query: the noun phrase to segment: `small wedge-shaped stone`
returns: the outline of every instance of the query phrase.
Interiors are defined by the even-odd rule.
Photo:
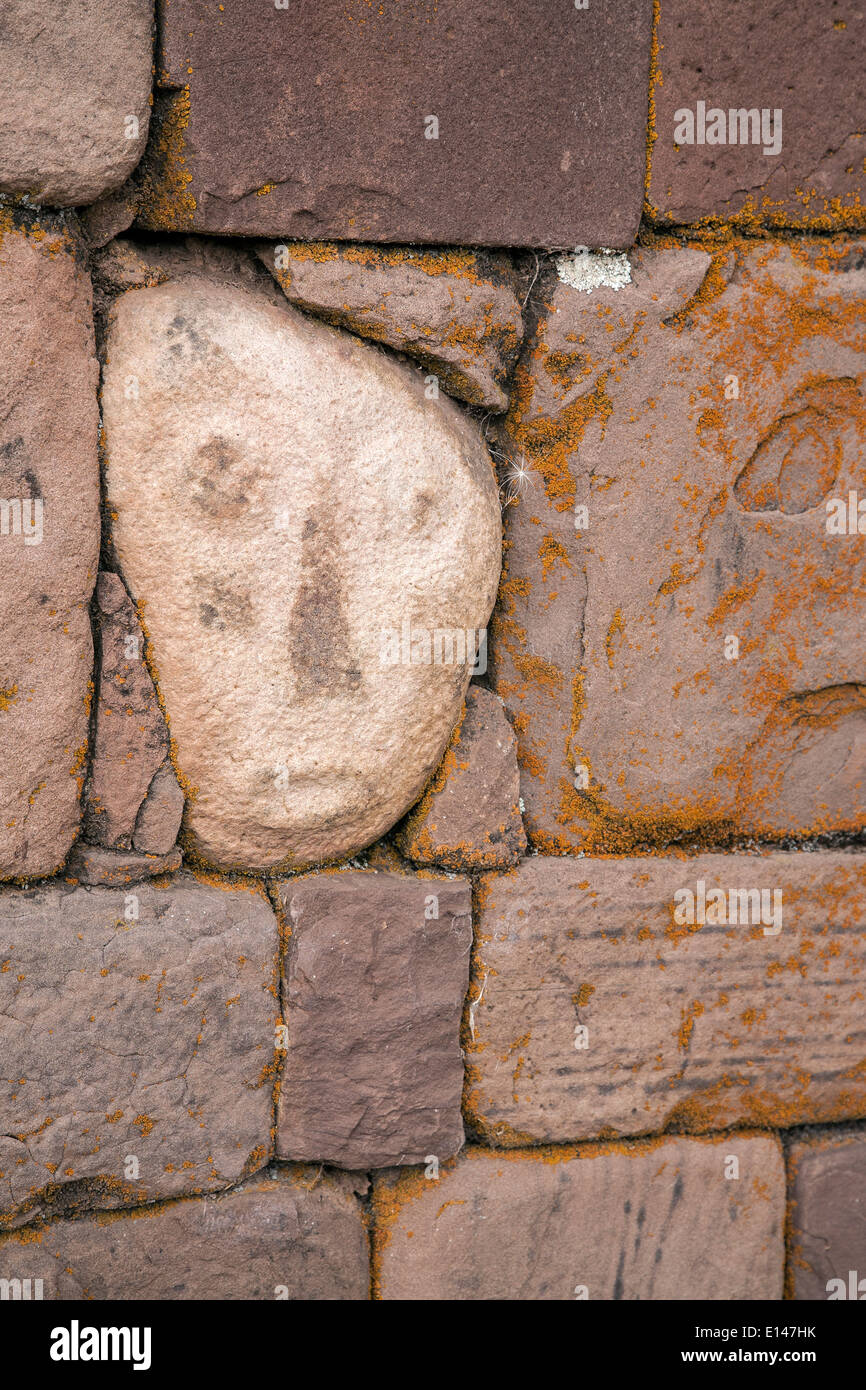
[[[145,659],[144,642],[139,619],[119,575],[104,571],[99,574],[96,589],[97,620],[100,640],[99,677],[91,770],[84,821],[86,839],[112,849],[130,849],[138,815],[153,780],[169,751],[169,736]]]
[[[733,1133],[719,1140],[669,1139],[618,1150],[604,1147],[499,1153],[473,1148],[430,1181],[417,1172],[384,1175],[376,1181],[374,1200],[380,1256],[381,1297],[387,1300],[717,1300],[780,1299],[784,1264],[785,1177],[779,1140]]]
[[[173,1195],[223,1188],[264,1164],[269,1153],[275,1053],[277,922],[259,889],[224,890],[184,876],[166,887],[6,889],[0,896],[0,1172],[0,1222],[17,1224],[54,1206],[72,1209],[82,1196],[89,1205],[116,1207]]]
[[[862,1036],[862,983],[866,957],[866,856],[851,852],[614,859],[531,857],[514,872],[482,879],[470,1033],[467,1118],[495,1144],[572,1140],[659,1131],[672,1125],[698,1132],[742,1124],[781,1127],[858,1117],[866,1105]]]
[[[226,866],[293,867],[354,852],[386,831],[415,800],[441,757],[458,714],[494,596],[500,564],[500,517],[493,468],[476,429],[447,398],[426,399],[422,374],[270,297],[270,293],[203,276],[192,276],[122,295],[114,307],[103,396],[114,542],[133,597],[142,604],[159,684],[185,784],[191,787],[187,824],[192,848],[204,860]]]
[[[369,1296],[368,1242],[353,1179],[299,1166],[281,1170],[279,1175],[251,1180],[229,1193],[166,1203],[131,1213],[56,1221],[40,1229],[36,1241],[32,1228],[0,1237],[0,1280],[30,1282],[31,1297],[81,1300],[363,1300]]]
[[[0,878],[50,875],[61,866],[79,826],[80,788],[87,744],[89,695],[93,650],[88,605],[95,582],[99,548],[98,369],[94,351],[90,285],[64,237],[38,225],[29,232],[12,228],[0,233],[0,315],[4,344],[0,373],[0,808]]]
[[[427,367],[448,393],[495,412],[508,408],[504,380],[513,364],[523,334],[521,307],[509,278],[508,263],[468,251],[425,252],[396,248],[355,247],[333,243],[262,243],[256,251],[292,303],[331,322],[410,354]]]

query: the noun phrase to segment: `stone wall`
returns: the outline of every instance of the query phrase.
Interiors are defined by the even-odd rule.
[[[0,303],[5,345],[0,371],[0,1277],[4,1297],[119,1299],[807,1299],[866,1298],[866,638],[866,185],[859,94],[866,51],[862,6],[736,0],[723,14],[685,0],[600,3],[321,0],[314,6],[224,0],[97,0],[56,8],[9,0],[0,44]]]

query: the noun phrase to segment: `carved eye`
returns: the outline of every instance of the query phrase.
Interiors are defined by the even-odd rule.
[[[803,390],[790,399],[789,406],[766,433],[737,479],[734,488],[735,497],[745,511],[780,511],[785,514],[799,514],[819,506],[832,492],[842,463],[843,451],[842,435],[860,398],[856,382],[850,379],[840,379]]]

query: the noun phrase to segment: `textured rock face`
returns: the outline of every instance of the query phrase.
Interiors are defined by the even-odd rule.
[[[467,692],[465,716],[454,734],[432,785],[406,819],[396,838],[400,850],[417,864],[440,864],[450,869],[503,868],[515,864],[527,847],[519,805],[519,774],[516,758],[516,740],[498,697],[483,687],[472,685]]]
[[[86,1197],[91,1204],[112,1207],[227,1186],[264,1162],[270,1147],[275,1050],[277,925],[269,905],[259,892],[222,890],[182,877],[165,889],[143,884],[131,894],[116,889],[70,890],[54,886],[31,892],[7,889],[0,896],[0,1054],[4,1059],[0,1117],[0,1219],[17,1222]]]
[[[582,292],[558,279],[547,287],[550,307],[517,370],[507,431],[509,452],[527,464],[528,483],[507,511],[506,568],[492,646],[491,675],[517,730],[529,837],[550,850],[594,846],[614,849],[733,830],[774,834],[855,830],[865,823],[866,643],[857,595],[866,577],[863,535],[831,533],[829,507],[861,486],[866,420],[864,405],[866,270],[856,245],[753,246],[739,243],[711,259],[703,250],[634,252],[627,286]]]
[[[340,1179],[299,1167],[269,1178],[247,1182],[231,1193],[161,1205],[130,1218],[59,1220],[41,1230],[38,1244],[30,1231],[0,1236],[0,1279],[41,1278],[43,1299],[148,1300],[365,1300],[369,1286],[367,1240],[357,1197],[348,1178]]]
[[[299,865],[350,853],[379,836],[410,806],[438,764],[461,706],[478,640],[492,606],[499,569],[500,519],[493,468],[474,428],[447,399],[426,400],[421,375],[351,338],[237,285],[191,276],[120,297],[110,335],[103,399],[114,542],[132,593],[141,602],[181,773],[194,789],[187,814],[191,846],[203,859],[225,865]]]
[[[48,23],[43,8],[29,0],[5,0],[0,47],[5,78],[0,99],[0,192],[29,195],[37,201],[57,207],[90,203],[121,183],[138,163],[146,143],[150,109],[153,0],[84,0],[52,7]]]
[[[6,344],[0,368],[0,677],[0,878],[50,874],[61,866],[78,827],[80,774],[86,749],[92,649],[88,604],[95,582],[99,543],[98,414],[96,396],[98,372],[92,336],[89,284],[61,236],[37,227],[31,235],[10,228],[0,233],[0,311]]]
[[[134,846],[139,852],[153,854],[167,854],[174,845],[180,828],[185,798],[170,763],[165,763],[156,772],[137,816],[134,837]]]
[[[627,1152],[604,1151],[591,1155],[492,1154],[472,1148],[436,1181],[425,1182],[414,1174],[377,1179],[375,1199],[384,1232],[381,1249],[381,1294],[385,1300],[696,1300],[779,1299],[782,1291],[784,1199],[784,1169],[778,1140],[734,1134],[712,1143],[677,1138]],[[726,1178],[730,1156],[738,1160],[738,1178]]]
[[[464,0],[439,0],[434,9],[319,3],[315,13],[264,5],[251,24],[243,7],[226,6],[224,13],[202,0],[174,0],[163,9],[161,82],[175,89],[153,151],[142,221],[145,226],[216,232],[367,241],[536,246],[629,245],[637,229],[642,203],[652,5],[646,0],[623,0],[614,14],[601,5],[531,7],[509,0],[496,7]]]
[[[844,852],[613,860],[531,858],[512,874],[482,880],[473,998],[467,1118],[497,1144],[602,1137],[657,1131],[671,1124],[699,1131],[739,1124],[786,1126],[859,1116],[866,1101],[860,1038],[862,968],[866,951],[866,856]],[[761,901],[731,896],[731,890],[761,890]]]
[[[412,355],[435,374],[444,391],[495,412],[508,408],[504,381],[514,362],[523,332],[521,306],[511,283],[506,260],[481,259],[473,252],[419,252],[321,243],[264,243],[257,252],[291,302],[334,323]]]
[[[849,1133],[828,1131],[792,1145],[788,1157],[793,1180],[791,1189],[792,1209],[791,1225],[793,1297],[798,1300],[855,1299],[861,1302],[866,1296],[866,1219],[866,1136],[861,1132]]]
[[[756,219],[786,227],[864,226],[863,111],[857,95],[866,49],[866,19],[861,7],[849,6],[844,13],[803,0],[768,5],[760,0],[742,0],[725,11],[723,37],[713,10],[686,0],[660,0],[659,65],[661,80],[654,84],[655,138],[652,146],[649,200],[654,216],[682,224],[706,217]]]
[[[138,814],[154,778],[169,752],[169,736],[145,659],[144,639],[136,611],[118,574],[100,572],[96,588],[96,612],[100,649],[97,699],[91,771],[84,820],[85,835],[90,842],[114,849],[131,849]]]
[[[460,1107],[463,1075],[459,1036],[472,940],[470,885],[466,882],[359,872],[338,872],[292,881],[279,887],[291,931],[284,968],[287,1050],[278,1111],[277,1153],[280,1157],[315,1160],[358,1169],[425,1162],[429,1154],[442,1160],[456,1153],[464,1141]]]
[[[135,850],[112,850],[78,840],[69,854],[64,877],[69,881],[74,880],[88,886],[125,886],[176,871],[181,866],[182,858],[180,850],[175,848],[162,853],[146,853]]]

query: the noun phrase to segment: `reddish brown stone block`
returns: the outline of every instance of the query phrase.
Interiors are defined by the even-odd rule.
[[[866,1134],[861,1130],[819,1132],[791,1145],[788,1155],[791,1187],[791,1237],[790,1264],[793,1298],[799,1300],[866,1300]]]
[[[374,1198],[379,1293],[384,1300],[716,1300],[779,1299],[783,1288],[785,1180],[780,1146],[776,1138],[732,1134],[713,1141],[669,1139],[621,1149],[608,1147],[499,1153],[472,1148],[429,1181],[417,1172],[383,1175],[376,1180]]]
[[[312,1168],[295,1167],[248,1182],[228,1193],[161,1204],[134,1212],[54,1221],[35,1232],[32,1228],[0,1237],[0,1280],[31,1279],[31,1297],[41,1279],[41,1298],[79,1300],[365,1300],[369,1294],[368,1246],[358,1197],[363,1188],[346,1176],[326,1174]]]
[[[7,889],[0,896],[0,1165],[0,1224],[16,1225],[53,1211],[74,1212],[84,1206],[123,1207],[165,1197],[224,1188],[262,1167],[270,1154],[278,1014],[276,994],[277,922],[261,890],[217,888],[184,875],[167,886],[141,884],[129,889],[50,886],[31,891]]]
[[[313,8],[227,0],[222,11],[206,0],[175,0],[161,6],[160,82],[171,90],[158,103],[146,166],[141,226],[283,237],[439,244],[554,246],[631,244],[639,221],[643,192],[652,5],[649,0],[621,0],[616,9],[595,3],[584,9],[552,0],[530,6],[511,0],[496,5],[447,0],[411,6],[322,0]]]
[[[649,192],[650,214],[662,222],[692,223],[705,218],[818,229],[866,225],[866,139],[860,90],[866,55],[866,15],[858,4],[817,5],[807,0],[732,0],[723,11],[688,0],[660,0]]]
[[[514,872],[482,879],[468,1029],[466,1119],[474,1130],[496,1145],[602,1138],[676,1128],[699,1132],[741,1125],[780,1127],[857,1117],[866,1113],[866,1083],[862,1042],[862,996],[866,957],[866,856],[852,852],[605,859],[529,858]]]
[[[677,841],[710,845],[740,833],[777,837],[860,830],[866,823],[866,639],[858,595],[866,582],[866,507],[857,517],[866,437],[866,262],[859,242],[735,243],[712,255],[701,249],[637,250],[626,258],[570,256],[541,288],[542,319],[518,366],[503,448],[524,474],[506,511],[505,567],[491,644],[491,677],[518,735],[527,832],[534,843],[555,852],[578,847],[622,850]]]
[[[90,283],[65,234],[46,224],[24,230],[11,226],[8,210],[0,227],[0,320],[6,345],[0,366],[0,756],[0,879],[54,874],[62,865],[79,827],[81,785],[86,758],[93,648],[88,608],[95,581],[99,550],[98,371],[93,336]]]
[[[460,870],[507,867],[517,862],[527,846],[519,807],[519,776],[516,758],[516,740],[498,697],[481,686],[468,687],[465,714],[454,734],[441,766],[427,791],[402,825],[396,838],[400,851],[416,863]]]
[[[331,1163],[350,1170],[449,1158],[463,1145],[461,1098],[463,1071],[459,1034],[472,939],[470,885],[465,881],[341,870],[282,882],[279,891],[291,931],[284,964],[286,1051],[278,1111],[277,1156]]]

